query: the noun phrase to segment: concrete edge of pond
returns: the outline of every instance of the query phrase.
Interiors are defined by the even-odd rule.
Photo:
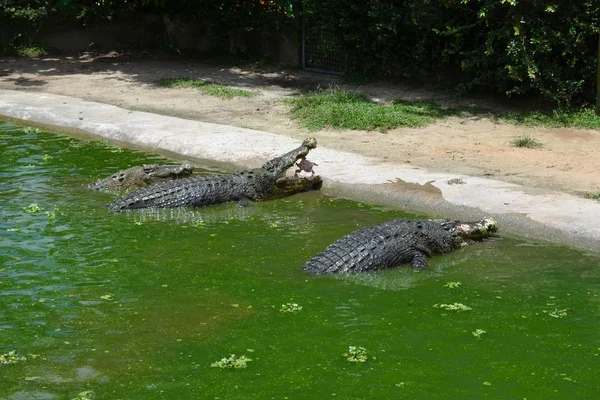
[[[435,216],[471,220],[490,215],[500,222],[502,232],[535,239],[546,240],[579,248],[597,251],[600,247],[600,202],[550,190],[534,189],[501,181],[457,174],[437,173],[405,164],[393,164],[360,155],[319,147],[311,152],[310,159],[318,164],[318,173],[325,179],[324,192],[329,194],[412,212],[426,213]],[[234,164],[238,167],[255,167],[272,157],[285,153],[299,144],[296,140],[282,135],[237,127],[190,120],[124,109],[114,106],[60,95],[0,90],[0,115],[33,124],[56,128],[64,132],[84,133],[110,141],[128,144],[139,149],[179,155],[184,158],[202,159],[224,164]]]

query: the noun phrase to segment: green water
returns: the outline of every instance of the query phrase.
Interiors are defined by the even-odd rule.
[[[196,210],[143,211],[114,214],[104,208],[114,195],[89,191],[84,184],[126,167],[152,162],[169,162],[156,156],[4,124],[0,125],[0,355],[14,350],[28,359],[0,367],[0,399],[67,399],[88,397],[98,399],[579,399],[597,399],[600,392],[600,258],[567,248],[501,236],[430,260],[430,270],[421,273],[405,267],[374,274],[345,277],[313,277],[300,270],[303,263],[339,237],[358,228],[406,214],[309,193],[241,208],[231,204]],[[250,358],[246,369],[219,369],[210,364],[233,354]],[[349,363],[342,354],[351,346],[366,347],[369,359],[363,363]],[[462,303],[473,310],[460,312],[433,308],[435,304]],[[303,307],[298,313],[282,313],[281,305],[294,302]],[[443,286],[449,282],[462,282],[456,290]],[[472,335],[478,328],[487,331],[479,338]],[[555,312],[567,309],[566,315],[558,319]]]

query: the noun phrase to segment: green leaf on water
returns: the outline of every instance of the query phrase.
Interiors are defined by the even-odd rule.
[[[78,396],[70,400],[93,400],[95,397],[95,395],[93,391],[83,391],[78,394]]]
[[[443,286],[445,287],[453,289],[456,288],[458,288],[463,285],[462,284],[461,282],[448,282]]]
[[[351,362],[362,363],[366,362],[368,358],[367,350],[363,347],[357,346],[349,346],[349,348],[347,352],[343,354],[347,361]]]
[[[285,303],[287,304],[283,304],[280,309],[280,312],[289,313],[295,313],[303,309],[301,308],[304,308],[296,303]]]
[[[554,318],[563,318],[567,316],[569,311],[572,309],[568,308],[564,308],[566,309],[558,310],[560,309],[556,309],[553,311],[548,313],[548,315]]]
[[[211,364],[211,367],[216,367],[224,369],[234,368],[236,369],[247,368],[247,362],[253,361],[244,355],[238,358],[235,354],[231,354],[230,358],[224,358]]]
[[[23,208],[24,211],[30,214],[34,215],[38,214],[39,211],[43,211],[44,210],[35,203],[33,203],[28,206]]]
[[[461,303],[454,303],[452,304],[434,304],[432,307],[446,310],[459,311],[459,312],[464,311],[472,310],[473,309]]]
[[[12,350],[7,353],[1,354],[0,355],[0,365],[5,365],[16,364],[19,362],[25,361],[28,359],[24,356],[20,356],[15,350]]]
[[[477,338],[482,338],[483,335],[487,333],[485,330],[480,329],[476,329],[476,330],[472,332],[472,335]]]

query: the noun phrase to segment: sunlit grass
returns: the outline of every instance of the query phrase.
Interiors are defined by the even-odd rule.
[[[396,100],[382,104],[373,102],[359,92],[332,88],[302,95],[297,98],[286,100],[291,106],[291,117],[297,120],[308,129],[313,131],[328,128],[339,130],[376,130],[385,131],[399,127],[409,127],[414,128],[426,126],[446,117],[455,116],[467,116],[485,113],[495,121],[520,125],[549,127],[568,127],[578,129],[600,129],[600,118],[593,109],[585,108],[574,110],[530,111],[502,113],[475,107],[443,107],[431,101],[418,101]],[[519,147],[538,147],[542,146],[529,138],[522,138],[515,145]]]
[[[28,46],[20,46],[15,49],[18,55],[22,57],[38,57],[43,56],[48,54],[47,48],[43,46],[39,45],[30,45]]]
[[[221,98],[230,99],[236,97],[247,97],[256,96],[256,92],[240,89],[231,88],[219,83],[208,82],[201,79],[187,78],[165,78],[158,82],[160,86],[171,88],[189,88],[196,89],[205,94]]]
[[[298,120],[308,129],[314,131],[329,127],[334,129],[365,130],[376,130],[385,131],[399,127],[421,127],[429,125],[439,119],[455,115],[473,114],[475,110],[470,108],[444,108],[431,101],[412,101],[396,100],[386,104],[379,104],[371,102],[366,96],[357,92],[338,89],[329,89],[310,93],[287,101],[292,106],[291,117]]]

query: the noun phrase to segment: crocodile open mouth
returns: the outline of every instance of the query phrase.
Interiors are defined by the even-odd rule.
[[[279,198],[297,193],[317,190],[321,189],[323,181],[319,175],[313,175],[311,176],[302,177],[296,176],[289,176],[280,178],[275,182],[274,189],[272,196],[274,198]]]

